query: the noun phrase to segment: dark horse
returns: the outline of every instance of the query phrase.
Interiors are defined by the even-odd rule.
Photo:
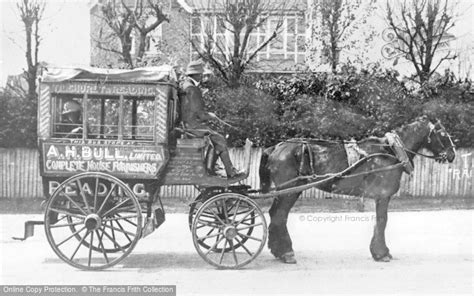
[[[316,188],[329,192],[337,193],[374,199],[376,208],[376,223],[373,236],[370,244],[370,252],[376,261],[390,261],[391,255],[385,241],[385,231],[387,220],[387,210],[391,196],[398,191],[401,177],[407,166],[401,166],[399,158],[393,156],[396,150],[387,145],[387,138],[369,137],[358,142],[359,151],[364,151],[369,156],[359,161],[357,165],[350,168],[346,177],[333,179],[329,182],[318,184]],[[265,150],[262,155],[259,173],[263,191],[268,192],[272,182],[280,189],[304,184],[310,182],[300,177],[306,175],[321,176],[337,173],[348,169],[348,158],[343,142],[316,140],[294,140],[282,142]],[[404,145],[406,164],[411,163],[418,150],[426,148],[434,155],[431,157],[441,162],[454,161],[456,151],[449,135],[439,121],[432,122],[425,115],[410,123],[399,128],[395,132]],[[286,263],[296,263],[290,236],[287,229],[287,219],[290,211],[302,192],[276,196],[269,211],[271,219],[268,245],[273,255]]]

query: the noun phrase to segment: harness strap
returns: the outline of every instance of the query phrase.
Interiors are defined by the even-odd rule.
[[[310,172],[310,174],[314,175],[314,159],[312,151],[312,148],[310,144],[306,142],[303,142],[301,146],[301,155],[299,171],[301,174],[304,170],[306,159],[308,160],[308,164]]]
[[[406,149],[404,144],[400,137],[395,133],[393,132],[389,132],[385,134],[385,136],[390,147],[399,161],[404,165],[405,172],[409,174],[413,172],[414,168],[406,152],[407,149]]]
[[[358,142],[353,139],[352,140],[348,142],[344,142],[344,147],[346,152],[348,164],[350,166],[357,162],[359,160],[363,157],[367,157],[368,153],[359,147],[357,143]]]

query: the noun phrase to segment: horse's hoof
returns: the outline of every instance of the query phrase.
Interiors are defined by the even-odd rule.
[[[379,258],[375,258],[375,261],[380,262],[390,262],[393,258],[390,254],[386,254],[388,255],[385,255]]]
[[[284,263],[289,264],[296,264],[297,262],[295,258],[294,252],[288,252],[281,255],[279,259]]]

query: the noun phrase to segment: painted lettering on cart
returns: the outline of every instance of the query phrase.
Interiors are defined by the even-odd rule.
[[[150,147],[146,149],[142,147],[124,146],[113,146],[109,145],[105,146],[70,145],[66,144],[44,144],[43,148],[44,154],[44,167],[46,172],[100,172],[130,174],[138,174],[155,175],[163,163],[164,157],[163,151],[161,147]]]
[[[133,192],[138,198],[143,198],[148,197],[148,193],[147,193],[145,185],[142,183],[137,183],[133,184],[126,184]],[[97,197],[105,197],[109,192],[109,186],[103,183],[99,183],[97,187]],[[82,185],[82,191],[90,196],[94,196],[95,184],[91,185],[85,182]],[[53,193],[59,187],[61,183],[56,181],[48,181],[48,190],[50,197]],[[69,196],[79,196],[79,192],[77,192],[77,188],[73,188],[67,185],[64,192]],[[117,185],[116,190],[122,190]],[[116,195],[123,195],[119,191]]]
[[[71,93],[75,94],[80,93],[103,94],[112,94],[119,95],[117,94],[131,95],[154,96],[158,95],[158,91],[156,87],[152,85],[134,85],[126,84],[128,85],[110,84],[102,84],[82,82],[83,83],[64,82],[60,83],[51,84],[52,92],[57,93]]]

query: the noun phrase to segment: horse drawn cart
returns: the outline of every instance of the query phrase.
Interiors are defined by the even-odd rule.
[[[267,231],[263,214],[254,201],[244,195],[249,186],[235,184],[248,176],[251,142],[247,141],[245,149],[247,171],[245,175],[232,179],[208,175],[205,167],[207,155],[208,139],[190,139],[176,132],[177,102],[177,83],[175,74],[171,67],[164,67],[130,70],[75,69],[49,68],[43,75],[40,87],[38,110],[38,131],[40,154],[40,167],[46,201],[44,205],[44,221],[29,221],[25,223],[25,239],[33,234],[34,225],[43,224],[49,244],[57,255],[67,263],[78,268],[89,270],[103,269],[117,264],[131,252],[139,240],[150,233],[164,221],[164,211],[159,194],[162,185],[194,185],[201,193],[191,205],[190,220],[193,241],[199,254],[208,262],[216,266],[233,268],[242,266],[253,260],[264,247]]]
[[[209,138],[187,138],[186,130],[180,129],[177,120],[178,93],[176,76],[170,66],[161,67],[130,70],[49,68],[44,74],[40,86],[38,112],[38,142],[40,150],[40,170],[45,198],[43,221],[26,221],[23,240],[32,235],[34,225],[43,223],[48,242],[57,256],[70,265],[84,270],[96,270],[108,268],[120,262],[132,251],[139,240],[148,235],[165,221],[165,213],[160,197],[160,188],[165,185],[193,185],[201,192],[190,205],[189,220],[193,243],[199,255],[208,263],[219,268],[239,268],[253,261],[263,249],[268,233],[266,220],[255,199],[298,193],[307,188],[332,184],[345,177],[366,175],[375,172],[361,169],[380,154],[374,154],[337,173],[310,176],[302,183],[300,178],[292,179],[263,194],[240,182],[249,176],[251,142],[247,140],[245,148],[245,175],[229,179],[208,174]],[[408,159],[401,161],[394,156],[386,154],[385,158],[393,165],[379,170],[407,169]]]

